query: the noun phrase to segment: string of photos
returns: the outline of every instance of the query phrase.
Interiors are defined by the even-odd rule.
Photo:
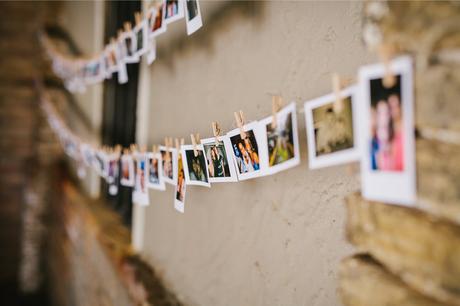
[[[46,35],[42,35],[41,41],[47,54],[52,61],[52,68],[55,74],[64,80],[66,88],[72,92],[84,92],[87,86],[109,79],[116,73],[120,84],[128,82],[126,65],[139,62],[142,56],[146,56],[146,60],[149,65],[156,60],[156,37],[166,32],[167,25],[185,17],[187,34],[190,35],[202,27],[202,21],[199,0],[163,0],[152,5],[146,12],[143,18],[140,12],[135,13],[135,24],[133,28],[131,22],[124,22],[124,29],[119,30],[117,38],[111,38],[110,43],[98,54],[90,58],[71,57],[61,54]]]
[[[284,103],[282,96],[272,96],[272,114],[261,120],[246,123],[243,111],[233,113],[237,128],[224,133],[217,122],[212,122],[210,137],[203,139],[197,134],[190,134],[190,144],[185,144],[185,140],[166,137],[161,145],[156,144],[150,148],[133,145],[129,148],[113,147],[96,147],[84,142],[69,130],[46,97],[42,97],[42,105],[51,127],[57,134],[66,153],[77,162],[80,176],[84,176],[87,167],[92,168],[108,182],[110,194],[117,194],[119,185],[133,187],[133,202],[142,205],[149,205],[148,189],[165,190],[168,183],[174,186],[174,208],[184,213],[186,187],[192,185],[208,187],[215,183],[236,182],[274,174],[300,165],[300,154],[296,102]],[[391,57],[395,50],[383,45],[380,49],[381,63],[360,67],[356,83],[351,85],[336,73],[332,78],[333,93],[304,102],[309,168],[314,169],[358,161],[361,165],[361,180],[363,197],[392,204],[413,205],[416,199],[413,98],[413,62],[410,56]]]

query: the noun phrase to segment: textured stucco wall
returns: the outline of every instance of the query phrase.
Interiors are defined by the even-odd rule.
[[[142,255],[160,272],[165,282],[188,305],[339,305],[336,295],[337,268],[340,259],[352,251],[343,238],[344,218],[343,197],[359,187],[358,177],[349,173],[345,166],[309,171],[307,164],[304,113],[298,115],[302,162],[297,168],[271,176],[238,183],[214,184],[211,189],[199,187],[187,187],[185,214],[177,213],[173,207],[173,189],[170,185],[165,192],[150,191],[151,205],[143,210],[145,217]],[[175,47],[166,37],[159,39],[160,57],[150,68],[150,89],[149,144],[162,142],[164,136],[183,137],[189,142],[190,132],[199,132],[203,138],[211,135],[211,121],[218,120],[225,131],[234,128],[233,111],[243,109],[248,120],[260,119],[270,114],[271,102],[268,92],[281,92],[286,101],[295,100],[300,109],[305,100],[329,93],[331,89],[330,74],[334,71],[353,77],[358,67],[373,60],[373,56],[366,51],[361,41],[361,2],[258,2],[250,5],[242,2],[233,5],[228,14],[220,15],[218,21],[204,18],[204,28]],[[185,24],[179,22],[170,26],[175,29],[180,28],[185,32]],[[202,11],[206,10],[208,3],[202,1]],[[249,11],[246,17],[240,12]]]

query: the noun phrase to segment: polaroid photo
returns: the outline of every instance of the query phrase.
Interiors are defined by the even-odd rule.
[[[266,174],[272,174],[291,168],[300,164],[300,158],[297,123],[296,110],[296,103],[294,101],[276,113],[275,124],[274,121],[274,117],[271,116],[259,121],[260,127],[264,136],[263,146],[267,150],[260,153],[265,157],[261,160],[265,161],[262,168],[266,169]]]
[[[121,158],[121,171],[120,184],[124,186],[132,187],[136,184],[134,180],[135,174],[134,161],[131,155],[122,155]]]
[[[195,150],[193,145],[182,145],[181,148],[181,152],[184,159],[183,164],[185,175],[185,181],[187,185],[194,185],[201,186],[210,187],[210,184],[208,176],[208,171],[204,148],[202,145],[196,145]]]
[[[135,184],[133,192],[133,202],[134,202],[140,205],[145,205],[143,206],[149,205],[149,200],[147,186],[147,158],[146,154],[138,153],[136,157],[136,169]]]
[[[205,154],[207,164],[209,183],[229,182],[234,182],[238,181],[236,170],[232,156],[232,147],[229,138],[225,136],[218,136],[217,141],[215,137],[211,138],[203,139],[201,141]]]
[[[133,30],[133,32],[136,38],[136,48],[135,55],[139,58],[143,55],[147,53],[149,51],[148,34],[148,27],[149,27],[147,19],[144,19],[136,25]]]
[[[156,58],[156,40],[154,39],[150,39],[149,41],[150,45],[149,52],[148,50],[147,57],[147,63],[148,65],[152,64],[155,60]]]
[[[200,28],[202,27],[202,20],[199,2],[198,0],[185,0],[186,16],[186,23],[187,35],[191,35],[192,34]]]
[[[238,128],[227,133],[232,149],[232,154],[238,177],[239,180],[245,180],[265,175],[265,171],[262,167],[265,163],[261,154],[265,150],[260,146],[264,143],[261,135],[260,126],[258,122],[252,122],[243,126],[246,136],[243,140],[241,136],[240,129]]]
[[[106,155],[104,152],[100,151],[96,151],[95,155],[95,159],[93,161],[93,168],[100,177],[106,178]]]
[[[161,174],[163,178],[164,182],[173,185],[175,185],[177,180],[177,157],[178,151],[174,148],[167,148],[164,146],[160,146],[160,151],[162,162],[162,172]]]
[[[124,58],[123,54],[123,50],[125,47],[124,41],[120,39],[116,42],[116,43],[112,45],[112,47],[115,51],[115,61],[117,65],[118,79],[119,84],[123,84],[127,82],[128,82],[128,77],[127,73],[126,62],[122,59]]]
[[[163,33],[165,33],[167,28],[165,20],[166,7],[166,3],[162,2],[158,7],[153,7],[149,10],[148,15],[148,23],[149,29],[148,34],[150,39],[152,39]]]
[[[165,23],[168,24],[178,20],[184,17],[184,0],[165,0]]]
[[[107,156],[107,171],[106,180],[108,184],[111,184],[116,183],[117,179],[118,181],[119,171],[119,155],[118,153],[114,153]]]
[[[337,103],[335,94],[330,94],[305,102],[304,106],[307,136],[309,165],[311,169],[314,169],[346,163],[359,160],[361,152],[359,146],[358,130],[357,87],[351,86],[340,91],[341,103]]]
[[[159,153],[148,153],[147,156],[147,169],[148,176],[147,183],[147,187],[150,188],[158,190],[164,190],[166,189],[163,177],[161,174],[163,169],[162,168],[162,161],[161,154]]]
[[[122,57],[124,62],[128,64],[135,63],[139,62],[139,58],[136,53],[137,49],[137,38],[134,32],[135,31],[126,31],[128,32],[124,32],[120,38],[121,43]]]
[[[361,176],[363,197],[367,199],[381,201],[393,204],[408,205],[413,205],[416,200],[415,149],[414,114],[413,109],[414,100],[413,91],[413,66],[412,59],[408,56],[402,56],[391,61],[389,69],[396,78],[396,84],[390,88],[386,88],[382,83],[386,70],[382,63],[361,67],[359,71],[360,117],[361,159]]]
[[[174,208],[178,211],[184,214],[185,206],[186,185],[185,178],[185,173],[184,168],[183,157],[182,153],[179,153],[177,157],[177,167],[175,187],[174,198]]]

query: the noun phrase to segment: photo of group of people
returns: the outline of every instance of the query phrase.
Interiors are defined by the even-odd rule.
[[[196,185],[210,187],[208,176],[207,162],[206,164],[204,149],[202,145],[198,145],[194,146],[190,145],[186,145],[181,147],[182,155],[185,159],[184,166],[185,176],[185,180],[188,185]]]
[[[208,175],[210,183],[225,182],[233,182],[237,181],[237,177],[234,165],[233,160],[229,154],[231,154],[231,146],[227,145],[224,137],[219,137],[219,139],[213,138],[203,139],[201,142],[203,146],[206,162],[207,160]]]
[[[175,197],[174,206],[176,210],[182,213],[184,213],[185,205],[185,197],[186,189],[185,174],[183,161],[182,154],[178,154],[177,167],[177,180],[175,188]]]
[[[300,162],[297,125],[296,108],[296,104],[293,102],[277,112],[275,118],[272,116],[266,118],[260,121],[260,122],[263,127],[265,132],[267,164],[266,167],[266,174],[271,174],[290,168],[299,164]]]
[[[415,157],[415,145],[413,109],[413,78],[412,59],[406,55],[393,60],[387,68],[382,64],[377,64],[361,67],[359,75],[361,94],[363,98],[361,116],[363,145],[361,156],[362,194],[367,199],[384,201],[388,203],[394,203],[411,205],[415,202],[416,196]],[[391,70],[393,85],[383,81],[388,75]]]
[[[356,139],[355,114],[356,87],[352,86],[341,90],[339,98],[335,94],[331,94],[314,99],[305,103],[305,110],[307,126],[309,153],[309,163],[311,168],[318,168],[358,160],[359,158],[359,150]]]

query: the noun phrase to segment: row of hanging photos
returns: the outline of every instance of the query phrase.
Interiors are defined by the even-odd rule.
[[[202,21],[200,7],[198,0],[163,0],[151,6],[143,18],[139,12],[135,13],[135,25],[133,29],[130,22],[124,22],[124,30],[119,30],[117,38],[111,38],[110,42],[101,53],[89,59],[68,57],[63,55],[57,50],[46,36],[42,35],[41,41],[48,55],[52,61],[52,66],[54,73],[64,80],[66,88],[72,92],[84,92],[87,85],[98,83],[110,78],[116,73],[120,84],[128,82],[126,65],[139,62],[144,54],[149,65],[156,59],[156,37],[166,32],[167,25],[185,17],[187,34],[190,35],[202,27]]]
[[[285,106],[281,96],[272,96],[272,115],[260,121],[246,122],[242,111],[234,113],[237,128],[223,135],[217,122],[212,123],[213,137],[202,139],[196,134],[191,134],[191,145],[184,145],[184,139],[165,138],[163,146],[154,145],[149,153],[145,146],[140,148],[134,145],[121,151],[121,147],[96,149],[91,145],[83,143],[67,129],[48,103],[43,104],[51,125],[59,135],[66,152],[81,165],[94,168],[110,185],[109,192],[116,195],[119,184],[133,187],[133,201],[144,206],[149,203],[148,189],[165,190],[165,183],[175,186],[174,201],[176,210],[184,212],[186,186],[193,185],[210,187],[211,183],[234,182],[270,175],[299,165],[300,158],[295,101]],[[357,161],[361,161],[361,179],[362,193],[365,198],[394,204],[413,205],[416,199],[413,103],[413,76],[412,59],[408,56],[401,56],[391,61],[387,51],[382,51],[382,63],[360,67],[357,84],[343,88],[343,81],[336,73],[333,77],[333,93],[305,102],[304,106],[307,136],[309,166],[313,169]]]

